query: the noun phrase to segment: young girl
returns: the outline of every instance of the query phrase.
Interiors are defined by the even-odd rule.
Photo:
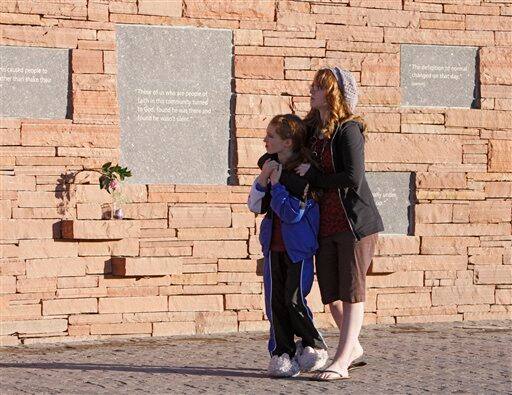
[[[270,335],[268,346],[271,357],[267,373],[274,377],[294,377],[301,371],[312,371],[320,368],[328,361],[325,342],[313,323],[312,314],[305,300],[312,287],[314,273],[313,258],[318,246],[317,239],[319,220],[319,210],[315,200],[309,198],[308,187],[298,196],[292,196],[279,181],[284,167],[288,172],[303,163],[310,162],[308,151],[304,147],[305,130],[303,122],[296,115],[278,115],[271,120],[264,140],[267,153],[277,160],[267,159],[262,167],[261,173],[256,179],[251,189],[248,200],[249,209],[256,213],[267,213],[260,226],[260,240],[265,259],[264,278],[266,314],[270,322]],[[302,341],[294,342],[294,335],[300,337]]]
[[[323,303],[329,305],[331,313],[340,331],[338,347],[332,362],[326,370],[316,375],[317,380],[328,381],[348,378],[349,365],[364,353],[358,339],[364,316],[365,286],[366,275],[373,256],[378,234],[384,227],[365,176],[363,123],[361,118],[354,115],[358,97],[356,81],[350,72],[336,68],[318,70],[311,86],[311,110],[305,118],[309,138],[307,144],[316,155],[317,160],[321,165],[321,171],[308,164],[300,164],[296,170],[298,174],[305,177],[313,187],[322,188],[324,192],[320,201],[320,216],[319,247],[316,263],[317,275]]]

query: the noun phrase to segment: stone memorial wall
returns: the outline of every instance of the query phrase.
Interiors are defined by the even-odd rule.
[[[274,114],[294,112],[303,117],[309,109],[309,86],[316,70],[336,65],[353,72],[361,92],[357,111],[367,122],[366,169],[388,230],[380,236],[367,284],[365,323],[404,323],[512,318],[512,72],[512,10],[508,1],[390,0],[383,1],[343,0],[337,2],[257,0],[251,2],[178,0],[60,1],[0,1],[0,341],[0,345],[77,341],[132,336],[165,336],[269,330],[265,318],[258,233],[261,219],[246,209],[247,192],[258,171],[256,161],[264,151],[265,128]],[[123,188],[124,221],[103,220],[113,196],[98,188],[98,170],[107,160],[132,167],[135,179]],[[320,327],[335,326],[315,284],[308,302]]]

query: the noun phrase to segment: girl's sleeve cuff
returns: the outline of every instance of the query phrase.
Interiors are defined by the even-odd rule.
[[[257,191],[261,192],[265,192],[267,191],[267,187],[263,187],[258,183],[260,182],[255,182],[255,187]]]

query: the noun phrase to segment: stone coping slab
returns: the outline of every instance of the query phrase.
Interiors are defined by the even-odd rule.
[[[116,240],[126,238],[135,238],[140,236],[140,225],[138,221],[122,220],[63,220],[61,224],[62,239],[87,240]]]
[[[137,277],[148,276],[163,276],[173,274],[182,274],[182,259],[173,257],[112,257],[111,263],[112,265],[112,274],[118,276],[133,276]]]

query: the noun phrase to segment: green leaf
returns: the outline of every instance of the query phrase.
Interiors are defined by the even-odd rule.
[[[108,184],[109,182],[107,177],[105,176],[101,176],[99,180],[100,185],[100,189],[105,189],[105,188]]]
[[[108,162],[103,165],[101,169],[102,171],[102,175],[103,179],[100,178],[100,188],[105,189],[110,193],[108,186],[112,180],[116,179],[120,179],[122,182],[126,178],[132,176],[132,172],[127,167],[123,167],[118,164],[112,166],[112,162]]]

